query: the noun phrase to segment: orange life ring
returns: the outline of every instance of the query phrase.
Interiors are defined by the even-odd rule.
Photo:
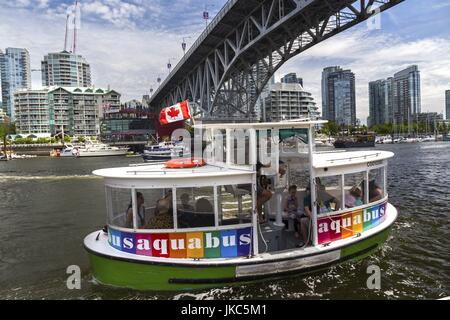
[[[203,159],[193,158],[184,158],[180,159],[176,159],[165,162],[165,167],[171,169],[188,168],[192,168],[204,166],[206,165],[206,163]]]

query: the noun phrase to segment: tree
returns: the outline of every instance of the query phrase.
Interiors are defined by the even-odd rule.
[[[324,124],[321,130],[322,132],[323,133],[330,136],[336,135],[338,134],[340,130],[340,126],[336,123],[332,121],[328,121],[330,122]]]
[[[15,127],[9,123],[1,123],[0,126],[0,139],[3,143],[3,151],[6,156],[7,143],[8,137],[8,135],[14,130],[15,132]]]

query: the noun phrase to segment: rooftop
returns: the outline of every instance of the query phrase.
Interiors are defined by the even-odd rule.
[[[142,166],[127,167],[103,169],[97,170],[93,172],[94,175],[106,178],[129,179],[129,178],[136,179],[183,179],[183,178],[187,179],[192,178],[195,174],[195,178],[225,177],[247,175],[253,174],[252,170],[241,168],[229,168],[212,165],[206,165],[201,167],[185,169],[169,169],[165,167],[164,163],[156,163]]]
[[[379,161],[391,158],[394,156],[394,153],[386,151],[359,151],[345,152],[331,153],[315,154],[313,160],[313,168],[321,168],[341,166],[345,165],[345,166],[357,164],[366,163],[369,161]]]

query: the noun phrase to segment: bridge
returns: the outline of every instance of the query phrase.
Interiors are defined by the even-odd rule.
[[[205,120],[216,121],[251,121],[255,119],[255,106],[262,91],[272,76],[286,61],[319,43],[356,25],[404,1],[402,0],[229,0],[151,97],[150,106],[160,109],[188,99]]]

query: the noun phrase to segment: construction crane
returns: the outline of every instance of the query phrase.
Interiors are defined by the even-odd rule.
[[[78,4],[78,0],[76,0],[74,4],[73,9],[72,11],[67,13],[66,20],[65,28],[64,45],[64,51],[68,51],[68,45],[69,31],[71,24],[73,28],[73,43],[70,49],[69,49],[71,53],[76,53],[77,45],[77,31],[78,25],[77,25],[79,17],[78,12],[79,8]]]
[[[67,51],[67,47],[68,31],[68,27],[70,15],[68,12],[66,19],[65,34],[64,47],[64,51]]]
[[[74,31],[73,48],[73,52],[75,55],[76,51],[77,33],[77,29],[78,5],[78,0],[75,1],[74,14],[74,18],[73,23]]]

